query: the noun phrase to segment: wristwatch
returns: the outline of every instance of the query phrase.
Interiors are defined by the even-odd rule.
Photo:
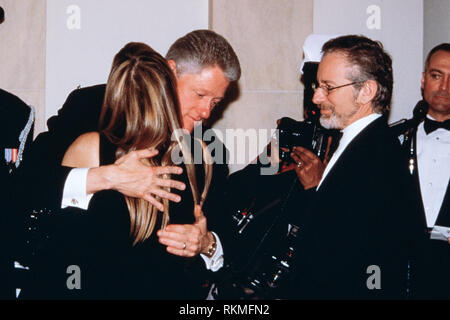
[[[213,234],[213,239],[214,239],[212,244],[209,246],[208,251],[206,254],[206,255],[208,258],[212,258],[214,255],[217,249],[217,242],[215,237],[213,233],[212,236]]]

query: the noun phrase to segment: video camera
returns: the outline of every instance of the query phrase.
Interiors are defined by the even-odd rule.
[[[313,152],[323,161],[327,146],[327,142],[325,138],[328,135],[327,130],[320,126],[318,118],[309,118],[304,121],[297,121],[291,118],[285,117],[280,120],[277,128],[278,130],[278,137],[279,157],[281,161],[292,162],[290,155],[294,146],[301,146]]]

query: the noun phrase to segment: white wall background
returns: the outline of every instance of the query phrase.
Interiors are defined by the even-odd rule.
[[[380,40],[393,59],[394,77],[394,87],[393,102],[390,117],[390,123],[403,118],[411,118],[412,110],[417,101],[421,99],[420,90],[420,84],[423,61],[423,0],[314,0],[314,10],[313,29],[315,34],[362,34],[376,40]],[[448,18],[448,10],[444,15]],[[446,29],[447,35],[450,30]]]
[[[175,40],[186,33],[196,29],[208,29],[208,0],[94,0],[47,0],[47,35],[46,58],[46,119],[57,112],[70,92],[80,85],[83,87],[106,82],[113,57],[117,51],[127,43],[131,41],[145,42],[164,55]]]
[[[450,13],[450,0],[425,0],[424,3],[424,60],[431,49],[437,45],[445,42],[450,44],[450,21],[449,17]]]

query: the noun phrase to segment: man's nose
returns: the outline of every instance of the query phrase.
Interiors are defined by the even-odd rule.
[[[314,104],[318,105],[325,100],[326,97],[324,93],[323,94],[323,89],[319,88],[315,90],[315,92],[312,100]]]
[[[440,85],[440,89],[444,91],[449,91],[450,89],[449,83],[450,81],[450,75],[448,76],[443,77],[441,82]]]
[[[211,109],[211,102],[208,101],[207,103],[203,103],[200,107],[199,111],[200,115],[203,119],[208,119],[210,117]]]

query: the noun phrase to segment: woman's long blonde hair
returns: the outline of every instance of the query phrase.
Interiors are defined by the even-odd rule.
[[[203,191],[200,195],[197,185],[195,170],[190,151],[184,139],[178,135],[173,135],[176,139],[172,142],[172,133],[180,131],[182,120],[177,94],[175,78],[165,59],[158,53],[145,44],[139,43],[129,43],[116,56],[124,57],[114,65],[109,76],[99,124],[99,131],[105,136],[117,147],[116,155],[117,159],[131,151],[148,148],[153,148],[159,150],[159,156],[143,160],[144,165],[159,166],[173,165],[171,154],[175,147],[180,148],[184,161],[195,204],[202,204],[206,196],[211,178],[211,170],[209,154],[204,147],[204,155],[209,159],[205,163],[205,182]],[[152,204],[145,200],[126,196],[126,201],[129,211],[131,224],[130,235],[134,240],[134,245],[149,238],[155,227],[158,211]],[[162,229],[169,223],[169,201],[162,198],[164,209],[162,220]]]

